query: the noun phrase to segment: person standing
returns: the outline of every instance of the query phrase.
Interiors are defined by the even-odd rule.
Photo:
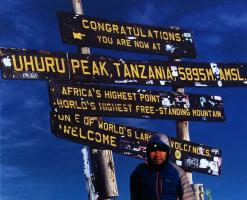
[[[130,188],[131,200],[196,200],[190,183],[185,172],[180,167],[169,161],[169,154],[170,150],[169,139],[165,134],[157,133],[152,135],[147,145],[146,150],[147,158],[147,162],[142,164],[138,165],[131,175],[130,180]]]

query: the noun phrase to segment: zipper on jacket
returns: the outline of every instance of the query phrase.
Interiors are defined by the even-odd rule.
[[[160,199],[159,196],[159,174],[157,171],[156,176],[156,189],[157,199],[159,200]]]

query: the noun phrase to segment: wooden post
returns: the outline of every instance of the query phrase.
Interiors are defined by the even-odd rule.
[[[189,128],[189,121],[176,121],[176,132],[177,138],[188,141],[190,141]],[[195,200],[204,200],[203,185],[204,184],[193,184],[192,173],[187,172],[186,174],[194,192],[195,196]],[[177,86],[173,86],[172,89],[175,92],[184,93],[185,91],[186,90],[182,87]],[[181,59],[176,59],[176,61],[181,61]]]
[[[91,153],[90,154],[92,166],[93,175],[95,179],[94,184],[96,192],[99,195],[98,200],[106,200],[113,197],[117,197],[118,196],[118,192],[115,174],[114,163],[113,158],[112,151],[108,150],[100,150],[88,148],[88,149]],[[84,15],[81,0],[72,0],[73,7],[75,14]],[[80,47],[80,53],[85,54],[90,54],[90,49],[87,47]],[[89,195],[89,199],[91,200],[90,197],[95,195]]]
[[[72,0],[73,8],[75,14],[82,15],[84,14],[82,6],[81,0]],[[86,47],[79,47],[79,49],[80,53],[85,54],[90,54],[90,48]]]
[[[189,130],[189,122],[187,121],[176,121],[176,132],[177,138],[188,141],[190,141]],[[177,88],[173,87],[173,91],[176,92],[184,93],[184,88]],[[193,184],[192,175],[193,174],[188,172],[186,173],[189,180],[190,184]]]
[[[204,195],[205,193],[203,188],[203,184],[193,184],[193,189],[195,193],[195,199],[198,200],[204,200]]]
[[[112,151],[108,150],[102,150],[92,149],[91,152],[91,159],[92,167],[94,171],[94,175],[96,179],[95,184],[95,188],[99,195],[99,196],[98,200],[104,200],[119,196],[118,195],[118,192],[116,180],[115,176],[115,172],[113,158]]]
[[[189,122],[187,121],[176,121],[176,132],[177,138],[188,141],[190,141],[189,130]],[[184,93],[185,91],[185,89],[183,87],[175,86],[173,84],[172,89],[175,92]],[[186,173],[189,180],[190,184],[193,184],[192,175],[193,174],[188,172]],[[171,59],[171,60],[179,62],[181,62],[181,59]]]
[[[190,141],[189,130],[189,122],[187,121],[176,121],[176,130],[177,138],[188,141]],[[192,173],[187,172],[186,174],[191,185],[195,195],[195,199],[198,200],[204,200],[203,185],[201,184],[193,184]],[[173,87],[173,91],[176,92],[184,93],[184,88],[180,87]]]

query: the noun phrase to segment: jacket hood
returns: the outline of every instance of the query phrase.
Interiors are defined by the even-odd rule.
[[[147,145],[147,149],[146,147],[147,154],[148,153],[154,150],[162,150],[166,152],[169,152],[170,151],[170,147],[169,140],[167,136],[168,135],[166,135],[162,133],[156,133],[152,135]]]
[[[159,169],[160,168],[164,166],[168,161],[169,160],[170,148],[169,140],[167,136],[168,135],[166,135],[162,133],[156,133],[152,135],[147,145],[146,150],[147,162],[150,167]],[[150,158],[150,152],[155,151],[157,151],[158,150],[167,152],[167,156],[166,161],[161,165],[163,166],[155,166],[152,162]]]

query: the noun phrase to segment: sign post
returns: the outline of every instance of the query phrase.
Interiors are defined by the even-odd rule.
[[[82,149],[85,168],[89,169],[89,150],[91,155],[91,162],[95,180],[88,172],[86,177],[88,181],[89,195],[89,200],[101,199],[107,200],[118,195],[112,151],[137,158],[145,159],[145,148],[152,133],[145,130],[103,121],[100,117],[106,116],[113,117],[121,117],[176,120],[176,130],[177,138],[169,137],[171,149],[171,160],[186,170],[190,183],[192,184],[192,171],[196,171],[217,176],[221,175],[221,150],[203,145],[190,142],[189,129],[189,120],[211,122],[221,122],[225,121],[222,98],[218,96],[193,94],[185,93],[184,87],[247,87],[247,64],[241,63],[199,63],[183,62],[179,59],[170,61],[151,61],[147,62],[133,61],[90,55],[89,47],[79,47],[79,54],[59,53],[53,53],[45,51],[31,51],[23,49],[14,49],[0,48],[1,70],[4,79],[19,80],[49,80],[50,103],[52,108],[51,119],[52,131],[57,137],[70,140],[90,147]],[[188,30],[181,30],[175,27],[168,27],[164,28],[138,24],[125,23],[84,16],[82,7],[81,0],[72,0],[74,14],[63,12],[58,13],[62,38],[65,43],[87,46],[154,54],[163,55],[172,58],[195,58],[196,54],[192,33]],[[97,85],[93,83],[154,85],[163,86],[172,86],[172,92],[154,91],[140,89],[113,87],[102,85]],[[203,184],[193,184],[196,196],[196,200],[203,200],[203,194],[208,194],[203,191]]]
[[[114,164],[112,154],[113,153],[109,150],[102,150],[92,149],[88,148],[91,152],[91,157],[92,169],[95,176],[95,181],[96,191],[100,197],[100,199],[105,200],[109,199],[111,197],[117,197],[118,195],[118,189],[117,189],[115,173]],[[73,7],[75,14],[77,14],[84,15],[81,0],[72,0]],[[81,51],[82,54],[90,54],[90,49],[87,47],[82,47],[80,51]],[[94,200],[95,193],[94,195],[93,192],[95,192],[90,190],[89,193],[89,200]]]
[[[189,130],[189,121],[178,121],[177,119],[176,124],[176,133],[178,138],[183,140],[190,141]],[[193,184],[192,173],[187,172],[187,176],[189,180],[190,184]],[[173,88],[173,91],[178,92],[184,93],[184,88]]]

